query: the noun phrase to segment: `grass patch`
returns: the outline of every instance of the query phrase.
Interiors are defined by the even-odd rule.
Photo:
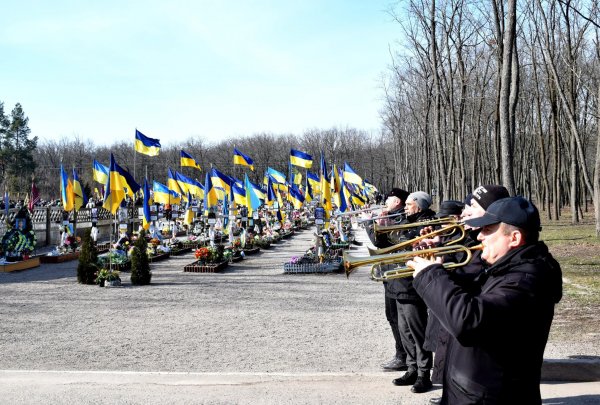
[[[564,279],[564,298],[581,307],[591,306],[600,308],[600,238],[596,237],[594,221],[588,218],[580,224],[572,225],[569,218],[563,216],[560,221],[554,222],[544,221],[540,237],[549,247],[551,253],[561,265]]]

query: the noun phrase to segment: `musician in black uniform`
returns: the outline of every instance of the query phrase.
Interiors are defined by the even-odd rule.
[[[407,355],[407,370],[404,375],[393,380],[394,385],[404,386],[412,385],[411,392],[422,393],[431,389],[430,371],[432,366],[432,353],[424,349],[425,334],[427,319],[427,307],[415,290],[412,283],[412,277],[393,280],[389,288],[395,294],[398,313],[398,321],[402,342]],[[435,218],[435,212],[429,208],[432,202],[431,197],[423,191],[417,191],[408,196],[405,208],[406,218],[400,223],[407,224],[421,222]],[[404,237],[409,240],[419,236],[422,227],[416,226],[405,232]]]
[[[469,225],[482,228],[477,239],[484,245],[481,257],[489,266],[467,286],[440,265],[430,260],[418,257],[408,262],[408,266],[415,269],[414,287],[450,334],[441,404],[541,404],[539,385],[544,351],[553,316],[555,304],[562,298],[562,280],[560,266],[552,257],[544,243],[539,241],[540,219],[538,210],[531,202],[521,197],[511,197],[494,201],[482,217],[466,220]]]
[[[396,297],[393,293],[388,291],[389,283],[384,281],[385,301],[385,310],[386,316],[391,328],[395,343],[395,354],[390,360],[380,366],[386,371],[397,371],[406,370],[406,353],[403,346],[398,325],[398,315],[396,303]],[[377,221],[378,225],[390,225],[398,223],[402,221],[404,217],[404,210],[406,199],[410,193],[399,188],[394,188],[386,195],[386,207],[379,216],[392,216],[389,218],[384,218]],[[369,222],[365,227],[372,244],[378,248],[388,247],[393,245],[398,242],[390,240],[386,234],[375,235],[373,231],[373,222]]]

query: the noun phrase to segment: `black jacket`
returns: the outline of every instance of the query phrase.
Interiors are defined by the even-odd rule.
[[[450,334],[444,375],[442,404],[541,404],[539,387],[544,348],[547,342],[555,305],[562,298],[562,278],[560,266],[552,257],[543,241],[512,250],[481,274],[474,282],[480,286],[480,292],[466,290],[440,265],[432,265],[420,273],[414,281],[415,289]]]
[[[414,289],[412,283],[413,278],[411,277],[393,280],[386,283],[385,294],[387,297],[403,301],[423,302]],[[409,216],[399,223],[406,224],[424,221],[435,218],[435,212],[429,209],[425,210]],[[420,231],[423,227],[415,227],[403,233],[403,239],[407,240],[412,239],[420,235]],[[395,264],[386,266],[390,269],[397,267]]]

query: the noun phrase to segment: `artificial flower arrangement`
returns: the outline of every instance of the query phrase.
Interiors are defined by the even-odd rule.
[[[195,256],[198,261],[203,264],[214,263],[218,263],[223,261],[223,253],[224,251],[222,245],[217,247],[202,247],[198,248],[195,252]]]

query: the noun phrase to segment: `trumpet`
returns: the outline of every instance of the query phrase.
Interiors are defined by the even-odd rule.
[[[368,223],[366,222],[371,222],[383,219],[392,218],[407,215],[403,212],[399,213],[389,215],[385,215],[369,218],[364,219],[360,219],[356,222],[359,224]]]
[[[373,230],[375,234],[386,233],[392,233],[404,230],[406,230],[418,227],[422,227],[440,225],[450,225],[459,223],[459,221],[453,218],[448,217],[446,218],[441,218],[412,223],[392,225],[388,226],[381,226],[375,223]]]
[[[463,224],[456,222],[448,226],[441,228],[420,236],[399,243],[386,248],[374,249],[367,247],[370,254],[373,255],[378,255],[390,253],[410,247],[415,243],[422,241],[420,240],[429,239],[438,236],[450,236],[456,232],[460,232],[460,236],[457,238],[447,243],[446,246],[456,244],[462,241],[466,235],[466,231]]]
[[[431,258],[454,253],[465,253],[465,258],[461,262],[455,263],[444,263],[442,267],[449,269],[464,266],[471,260],[473,251],[482,249],[484,245],[479,245],[472,247],[466,247],[458,244],[454,246],[445,246],[415,251],[411,251],[392,254],[385,254],[366,257],[359,257],[349,254],[347,250],[343,252],[343,260],[345,271],[347,277],[358,267],[365,265],[371,265],[371,279],[375,281],[386,281],[409,277],[413,274],[414,270],[406,266],[386,271],[381,274],[377,274],[377,266],[389,264],[395,264],[405,262],[416,257],[427,257]]]
[[[378,206],[374,206],[367,208],[358,210],[350,211],[338,214],[335,216],[338,217],[354,215],[365,212],[372,211],[384,208],[386,206],[379,205]]]

